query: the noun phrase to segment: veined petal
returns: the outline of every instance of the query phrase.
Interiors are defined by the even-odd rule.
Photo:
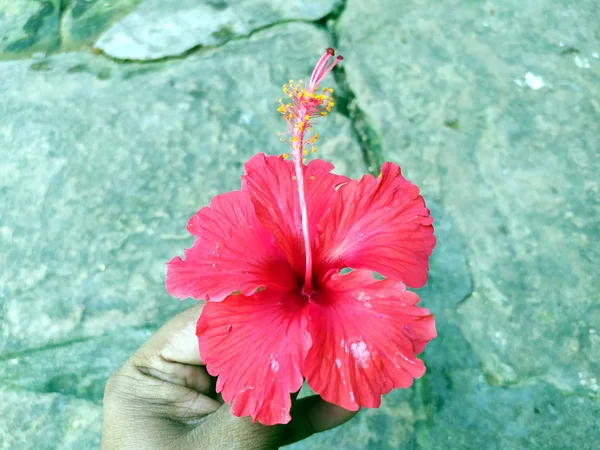
[[[294,292],[266,289],[247,297],[237,295],[228,297],[220,303],[206,303],[197,325],[200,354],[210,374],[218,377],[216,389],[227,403],[233,402],[232,413],[237,416],[251,415],[252,419],[266,425],[290,422],[291,393],[298,391],[303,383],[301,366],[311,342],[308,326],[308,302]]]
[[[434,321],[428,310],[414,305],[419,301],[418,295],[406,290],[404,284],[388,279],[377,281],[369,270],[355,270],[346,275],[335,274],[325,282],[318,297],[311,301],[309,309],[313,344],[308,353],[302,369],[310,387],[325,400],[350,410],[356,410],[360,407],[379,407],[381,396],[394,388],[408,388],[415,379],[425,374],[425,365],[416,356],[436,334]]]
[[[293,162],[276,156],[266,156],[261,153],[252,157],[245,165],[246,174],[242,178],[242,190],[250,194],[259,219],[273,234],[276,244],[282,251],[298,274],[304,275],[305,263],[305,253],[303,241],[301,212]],[[348,181],[348,178],[330,173],[334,166],[322,160],[316,159],[304,167],[304,179],[308,216],[309,232],[313,243],[316,235],[316,227],[318,222],[328,208],[332,199],[336,193],[336,186]]]
[[[431,216],[417,187],[403,177],[397,165],[388,162],[383,165],[380,177],[376,178],[366,174],[360,181],[352,181],[340,187],[335,196],[331,208],[319,223],[315,249],[315,262],[319,273],[323,275],[332,268],[340,269],[346,267],[373,270],[385,276],[395,278],[414,288],[423,286],[427,280],[428,260],[435,245]]]
[[[250,296],[258,287],[267,287],[290,288],[296,285],[296,276],[280,250],[275,246],[272,235],[257,218],[249,194],[239,191],[235,191],[215,196],[208,207],[202,208],[188,222],[187,228],[190,233],[197,237],[193,247],[185,251],[183,260],[179,257],[175,257],[167,264],[166,289],[172,295],[179,298],[190,297],[212,301],[220,301],[235,291]]]

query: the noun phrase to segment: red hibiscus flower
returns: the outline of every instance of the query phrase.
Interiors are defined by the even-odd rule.
[[[419,288],[426,283],[429,257],[435,244],[431,216],[417,187],[405,179],[396,165],[385,162],[377,179],[369,174],[356,181],[330,172],[334,166],[318,158],[305,165],[304,155],[313,150],[318,134],[311,135],[313,120],[326,114],[333,105],[329,89],[318,90],[317,85],[341,59],[340,55],[328,66],[334,50],[328,48],[318,63],[307,86],[292,83],[283,87],[291,102],[278,107],[287,120],[291,158],[257,154],[246,163],[241,190],[218,195],[190,219],[186,229],[197,238],[193,246],[167,264],[166,289],[177,298],[191,297],[208,301],[196,326],[200,353],[209,373],[217,377],[217,388],[236,416],[248,415],[266,425],[290,422],[291,394],[299,390],[305,378],[311,388],[325,400],[350,410],[380,406],[381,396],[394,388],[406,388],[426,371],[423,362],[416,357],[436,334],[433,317],[427,309],[416,306],[420,298],[405,287]],[[378,281],[373,275],[373,270],[387,278]]]

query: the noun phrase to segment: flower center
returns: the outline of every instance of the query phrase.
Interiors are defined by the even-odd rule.
[[[299,276],[298,279],[298,288],[302,296],[306,298],[306,300],[313,299],[319,294],[320,287],[319,283],[317,279],[312,279],[310,284],[308,287],[304,278]]]

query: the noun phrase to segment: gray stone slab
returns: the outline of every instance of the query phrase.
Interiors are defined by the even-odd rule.
[[[100,435],[99,430],[102,419],[102,410],[101,406],[82,400],[74,399],[58,394],[45,394],[41,395],[25,392],[15,392],[7,391],[1,388],[0,396],[0,449],[7,450],[17,449],[22,450],[43,450],[98,449],[100,445]]]
[[[123,329],[111,334],[52,345],[45,348],[3,357],[0,361],[0,379],[3,388],[19,392],[28,391],[42,393],[57,393],[101,404],[105,384],[109,376],[129,358],[152,334],[154,327],[136,329]]]
[[[595,261],[600,257],[600,201],[598,178],[600,171],[600,58],[599,12],[596,2],[481,2],[435,1],[399,2],[382,0],[366,3],[349,0],[336,28],[348,83],[375,139],[369,142],[378,159],[399,162],[406,176],[421,186],[425,196],[441,204],[463,241],[474,293],[459,301],[449,298],[437,321],[440,337],[427,348],[422,404],[427,418],[416,426],[416,446],[430,448],[591,448],[589,438],[600,438],[596,421],[599,395],[600,319],[598,304],[600,288]],[[436,287],[434,277],[425,290]]]
[[[401,163],[408,177],[421,185],[426,196],[437,200],[446,209],[464,238],[476,292],[460,306],[460,326],[496,384],[511,384],[530,377],[542,377],[560,389],[572,390],[584,384],[597,395],[600,352],[598,297],[600,286],[594,262],[600,255],[599,237],[600,109],[598,11],[596,2],[505,2],[501,4],[421,1],[401,4],[391,0],[380,0],[367,4],[350,0],[338,26],[341,49],[346,53],[345,65],[348,81],[380,137],[385,157]],[[381,11],[389,11],[383,21]]]
[[[130,60],[153,60],[182,54],[189,50],[198,46],[215,46],[273,24],[295,20],[310,21],[318,20],[330,13],[341,4],[341,0],[325,0],[317,2],[307,2],[300,0],[241,0],[230,2],[222,0],[181,0],[177,2],[165,2],[161,0],[146,0],[124,19],[105,32],[95,46],[114,58]]]

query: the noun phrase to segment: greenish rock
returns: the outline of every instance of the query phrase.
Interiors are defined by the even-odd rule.
[[[178,2],[165,2],[161,0],[146,0],[124,19],[105,32],[96,43],[96,47],[112,57],[127,60],[154,60],[166,57],[181,55],[191,49],[201,46],[216,46],[235,38],[246,36],[255,31],[274,24],[296,20],[303,21],[315,21],[323,18],[341,5],[341,0],[327,0],[316,2],[307,2],[300,0],[251,0],[232,2],[224,0],[182,0]],[[304,37],[299,37],[305,47]],[[294,42],[290,48],[298,48]]]
[[[469,265],[477,291],[460,306],[461,327],[490,372],[502,385],[530,377],[542,377],[562,389],[575,389],[581,380],[600,372],[597,331],[600,326],[596,297],[600,287],[593,262],[600,254],[598,244],[598,144],[600,104],[595,100],[600,94],[600,60],[591,56],[597,45],[594,2],[559,2],[505,3],[492,14],[486,4],[472,3],[452,24],[445,21],[458,2],[436,2],[435,9],[426,1],[405,5],[395,19],[370,28],[369,53],[353,25],[359,17],[377,19],[376,10],[393,10],[395,2],[380,0],[377,8],[350,1],[339,23],[340,45],[348,49],[345,67],[350,86],[381,137],[384,157],[401,163],[407,175],[421,186],[425,195],[443,204],[466,241]],[[578,46],[582,55],[589,56],[590,68],[579,67],[571,55],[562,55],[560,46]],[[447,129],[444,120],[459,118],[460,130]]]
[[[257,151],[284,153],[275,132],[286,128],[276,109],[283,82],[308,76],[322,49],[333,44],[346,57],[332,79],[338,108],[319,124],[322,146],[317,155],[334,162],[337,172],[356,177],[389,159],[401,165],[405,176],[420,186],[432,212],[438,243],[431,259],[429,283],[417,293],[435,316],[438,334],[422,355],[428,372],[410,388],[385,395],[380,409],[363,410],[347,424],[291,446],[295,449],[594,449],[600,437],[600,313],[596,262],[600,257],[600,157],[600,12],[595,1],[465,2],[457,0],[284,2],[166,1],[0,1],[0,60],[0,88],[0,449],[99,448],[103,389],[106,379],[167,319],[194,301],[177,302],[164,292],[165,262],[193,243],[185,228],[188,217],[218,193],[238,188],[244,161]],[[107,55],[88,53],[48,54],[63,50],[87,48],[102,34],[97,46]]]
[[[25,392],[12,392],[0,387],[0,448],[4,449],[35,450],[61,450],[98,449],[100,445],[100,436],[99,429],[102,419],[102,406],[58,394],[37,394]]]
[[[466,297],[453,296],[435,306],[439,336],[424,352],[429,371],[423,380],[422,406],[427,418],[416,425],[416,445],[422,448],[589,448],[600,436],[596,420],[600,395],[600,316],[596,262],[600,256],[600,186],[598,182],[600,119],[599,11],[596,2],[470,2],[425,0],[399,3],[392,0],[377,0],[368,4],[349,0],[334,30],[344,59],[346,82],[356,97],[353,114],[361,121],[366,145],[377,161],[392,160],[402,165],[404,174],[420,186],[426,198],[441,204],[463,243],[473,290],[460,288]],[[437,288],[435,276],[421,294]],[[445,269],[442,279],[451,283],[452,270]],[[436,229],[446,226],[442,218]]]
[[[257,152],[283,153],[288,150],[275,134],[286,127],[277,109],[282,83],[293,77],[306,76],[329,41],[325,33],[307,24],[291,24],[259,32],[246,41],[239,41],[168,64],[120,65],[99,55],[76,53],[57,55],[33,62],[26,60],[1,62],[0,147],[3,156],[0,165],[0,267],[0,356],[113,332],[127,327],[158,326],[181,309],[193,304],[193,299],[182,303],[170,297],[164,290],[165,263],[194,242],[185,229],[188,218],[217,194],[239,187],[244,161]],[[363,171],[360,149],[352,137],[350,120],[339,114],[331,114],[319,124],[322,143],[318,155],[334,162],[337,171],[357,178]],[[286,53],[300,34],[307,40],[302,52]]]
[[[0,0],[0,60],[68,50],[90,48],[100,34],[129,12],[141,0],[113,0],[109,1],[93,0]]]
[[[99,403],[102,401],[104,387],[109,376],[129,358],[155,331],[154,327],[130,329],[96,337],[61,343],[32,351],[21,352],[15,355],[4,355],[0,361],[0,378],[3,388],[18,392],[30,391],[41,393],[55,393]]]
[[[60,26],[60,0],[0,0],[0,59],[12,57],[39,52],[53,51],[60,46],[59,30]]]
[[[142,0],[113,0],[109,1],[95,0],[62,0],[65,5],[62,18],[61,31],[62,45],[63,49],[70,49],[89,48],[102,33],[132,10]]]

